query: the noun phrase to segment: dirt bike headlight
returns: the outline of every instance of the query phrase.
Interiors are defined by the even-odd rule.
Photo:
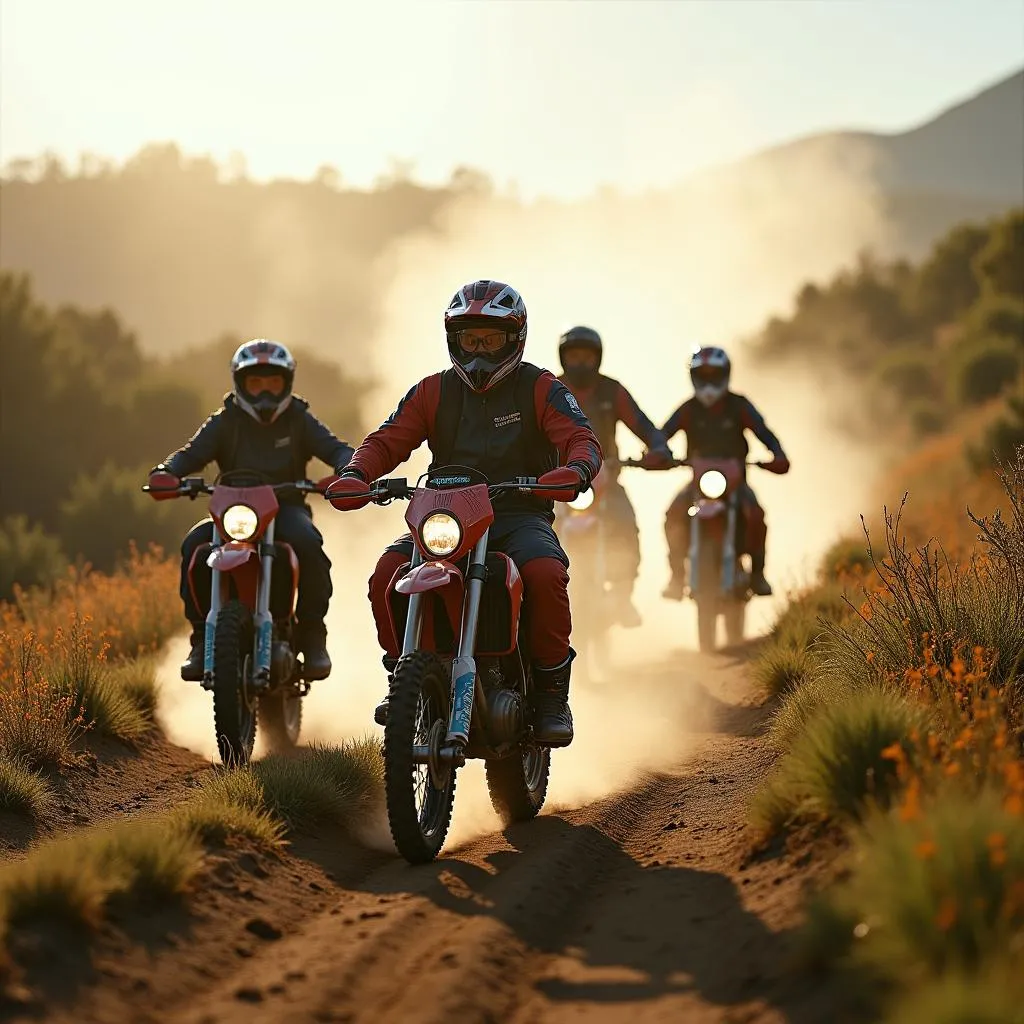
[[[423,523],[421,529],[421,537],[424,546],[429,553],[436,557],[443,557],[449,555],[457,549],[461,541],[462,531],[456,519],[447,513],[433,513]]]
[[[725,475],[717,470],[709,470],[701,475],[698,486],[703,494],[710,499],[715,499],[719,498],[724,494],[727,487],[727,481]]]
[[[228,507],[221,518],[225,532],[232,540],[243,541],[251,539],[258,529],[258,517],[255,511],[247,505],[238,504]]]
[[[594,501],[594,493],[591,487],[586,490],[580,492],[576,498],[567,503],[569,508],[577,512],[583,512],[590,508]]]

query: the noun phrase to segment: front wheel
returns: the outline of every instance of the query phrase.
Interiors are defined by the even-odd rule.
[[[727,646],[736,646],[744,641],[745,625],[746,601],[736,600],[726,604],[724,612],[724,620]]]
[[[443,845],[450,824],[454,801],[455,769],[450,765],[416,763],[413,759],[413,747],[430,748],[436,755],[447,734],[449,714],[449,680],[439,657],[430,652],[416,651],[401,658],[396,666],[390,690],[388,715],[384,733],[384,765],[386,801],[390,830],[399,853],[410,863],[426,863],[435,858]]]
[[[292,688],[285,687],[271,694],[261,697],[259,701],[259,722],[264,737],[271,752],[276,753],[288,753],[296,748],[301,728],[302,714],[302,700],[297,691]]]
[[[485,767],[488,790],[492,805],[505,825],[532,819],[540,812],[546,797],[550,772],[550,748],[530,744],[524,746],[520,751],[500,759],[488,760]]]
[[[257,725],[257,702],[252,683],[254,628],[251,611],[239,601],[233,599],[221,608],[216,621],[214,645],[214,677],[213,684],[214,722],[220,756],[223,763],[232,767],[248,763],[252,755]]]
[[[721,610],[720,591],[720,583],[722,571],[722,547],[712,539],[702,539],[698,554],[698,586],[695,595],[697,610],[698,646],[701,653],[712,653],[716,647],[718,616]]]

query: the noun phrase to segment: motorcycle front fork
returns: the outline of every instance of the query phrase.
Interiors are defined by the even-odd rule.
[[[254,618],[254,645],[252,665],[252,679],[257,689],[265,688],[270,685],[273,632],[273,619],[269,609],[273,564],[274,541],[276,521],[272,520],[258,546],[260,553],[260,573],[257,590],[256,611]],[[212,689],[214,676],[214,648],[217,620],[223,605],[223,594],[225,583],[220,572],[214,569],[212,573],[210,607],[205,621],[204,644],[204,688]],[[211,551],[223,544],[223,539],[214,523]]]
[[[736,532],[737,510],[735,499],[731,499],[727,506],[725,536],[723,543],[720,588],[722,595],[728,595],[732,593],[736,583],[736,573],[737,559],[735,539]],[[699,556],[701,536],[701,519],[695,515],[691,518],[689,553],[689,588],[691,595],[696,593],[700,585],[700,560]]]
[[[464,751],[468,744],[474,704],[486,708],[482,683],[478,677],[475,659],[475,648],[489,537],[488,529],[474,547],[467,571],[459,642],[451,668],[452,690],[450,721],[442,756],[459,764],[465,762]],[[422,634],[423,594],[414,594],[410,596],[403,642],[403,655],[411,653],[419,647]],[[424,560],[418,550],[414,550],[410,568],[414,568]]]

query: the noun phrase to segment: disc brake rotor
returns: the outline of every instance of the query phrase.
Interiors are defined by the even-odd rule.
[[[427,736],[428,756],[428,767],[431,783],[437,790],[442,790],[447,786],[452,768],[450,762],[443,761],[440,755],[441,748],[447,735],[447,728],[443,719],[437,718],[431,726]]]

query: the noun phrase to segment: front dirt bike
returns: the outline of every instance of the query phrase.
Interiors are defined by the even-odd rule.
[[[348,494],[333,503],[341,509],[355,509],[372,502],[383,505],[396,498],[411,498],[406,518],[415,544],[411,561],[398,569],[389,585],[389,622],[378,624],[391,635],[391,650],[402,650],[392,675],[384,735],[385,789],[389,826],[398,851],[411,863],[425,863],[438,855],[446,837],[453,811],[457,770],[470,758],[484,758],[491,802],[506,823],[528,820],[538,814],[545,800],[550,772],[550,748],[537,743],[533,734],[533,685],[529,654],[519,633],[523,588],[517,565],[505,554],[489,551],[489,531],[494,519],[492,500],[506,492],[563,494],[565,489],[524,478],[492,486],[475,470],[448,466],[428,474],[425,485],[411,488],[404,479],[383,480],[367,488],[365,494]]]
[[[213,522],[213,544],[198,550],[189,567],[189,582],[197,607],[206,613],[202,686],[212,693],[215,734],[222,763],[233,766],[248,763],[254,748],[258,724],[271,751],[291,750],[298,744],[302,715],[301,699],[309,690],[309,682],[297,652],[294,611],[299,581],[299,561],[290,545],[274,540],[279,490],[296,490],[303,493],[322,493],[321,486],[307,480],[275,485],[252,482],[259,474],[240,470],[224,476],[211,487],[198,477],[162,486],[157,476],[143,490],[159,498],[211,496],[210,511]],[[245,477],[244,486],[232,486],[228,481]]]

